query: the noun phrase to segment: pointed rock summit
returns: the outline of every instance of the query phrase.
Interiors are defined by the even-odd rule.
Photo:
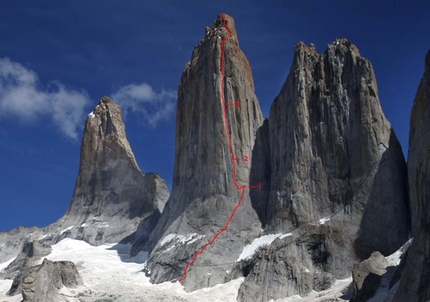
[[[271,186],[267,209],[267,221],[266,232],[277,233],[290,233],[292,235],[273,243],[271,248],[256,255],[248,269],[249,273],[239,291],[238,301],[267,301],[297,294],[306,295],[312,290],[318,291],[327,289],[335,279],[342,279],[350,276],[350,268],[359,261],[368,258],[375,250],[387,256],[395,251],[407,241],[409,229],[406,165],[400,145],[389,122],[384,115],[379,101],[376,80],[371,63],[360,55],[358,48],[346,39],[336,39],[323,54],[318,54],[313,44],[309,47],[302,43],[297,44],[289,75],[279,94],[272,104],[269,120],[271,165]]]
[[[92,244],[100,244],[106,242],[117,242],[134,232],[143,219],[153,219],[153,215],[158,217],[163,210],[166,201],[169,195],[167,185],[163,179],[152,173],[145,174],[139,168],[126,136],[120,107],[108,97],[103,97],[94,110],[88,115],[82,140],[80,166],[73,196],[66,215],[60,220],[60,229],[56,236],[57,241],[65,237],[69,237],[84,240]]]
[[[14,278],[9,294],[14,295],[22,291],[24,300],[50,301],[66,291],[71,298],[84,294],[79,287],[70,291],[66,288],[82,285],[81,279],[73,263],[41,261],[51,250],[50,245],[66,238],[83,240],[94,245],[109,243],[131,243],[130,257],[143,251],[148,253],[143,270],[153,283],[179,280],[187,292],[239,279],[237,302],[268,302],[296,295],[305,296],[316,290],[315,299],[337,300],[339,287],[331,288],[335,281],[353,276],[349,292],[343,289],[341,299],[368,300],[382,289],[395,295],[393,301],[428,301],[430,297],[430,152],[430,51],[426,59],[426,71],[417,92],[411,118],[409,160],[407,166],[398,140],[380,105],[375,75],[371,63],[361,55],[357,47],[346,39],[336,39],[322,54],[318,53],[314,45],[297,44],[288,78],[271,106],[269,121],[263,117],[255,92],[251,67],[240,47],[233,17],[221,13],[194,50],[182,74],[178,90],[174,172],[171,196],[164,180],[154,173],[142,173],[127,140],[120,107],[106,96],[87,117],[82,143],[79,173],[72,199],[64,218],[45,228],[21,228],[0,234],[0,263],[9,263],[0,273],[0,278]],[[140,294],[127,285],[122,293],[109,293],[120,287],[105,288],[100,292],[87,283],[91,300],[110,297],[131,301]],[[385,257],[402,247],[399,252],[406,250],[396,272],[392,265],[398,253]],[[157,292],[155,297],[147,293],[156,300],[165,298],[166,294]],[[87,263],[78,263],[77,268],[85,271]],[[112,282],[109,274],[102,282]],[[414,240],[410,242],[411,223]]]
[[[147,238],[157,223],[169,195],[166,182],[154,173],[143,173],[138,166],[126,136],[120,107],[109,98],[105,96],[88,116],[82,141],[79,173],[73,196],[66,214],[58,221],[42,229],[34,228],[19,228],[8,233],[0,233],[0,251],[10,259],[17,255],[17,251],[24,242],[22,251],[0,274],[1,278],[14,279],[9,295],[16,295],[22,292],[24,301],[52,301],[57,299],[57,291],[64,286],[68,287],[82,284],[82,282],[73,263],[65,262],[50,262],[45,259],[41,265],[41,258],[52,252],[49,244],[56,243],[65,238],[83,240],[94,245],[109,243],[138,243]]]
[[[271,227],[277,230],[286,230],[308,222],[339,215],[351,217],[350,227],[355,229],[357,234],[355,252],[362,259],[368,258],[375,247],[386,255],[396,250],[406,241],[408,232],[408,218],[406,166],[400,145],[389,122],[385,117],[379,102],[376,80],[371,63],[360,55],[358,48],[346,39],[336,39],[321,56],[313,47],[308,47],[302,43],[297,44],[293,63],[287,81],[272,106],[269,120],[271,140],[272,178],[271,196],[269,201],[268,212]],[[387,228],[391,229],[390,235],[385,234]],[[375,232],[382,232],[377,237]]]
[[[430,79],[430,50],[427,54],[425,62],[425,71],[416,94],[410,121],[409,149],[408,162],[409,190],[411,207],[413,244],[407,254],[406,265],[401,280],[400,286],[395,296],[393,301],[397,302],[404,301],[430,301],[430,190]]]
[[[141,248],[152,252],[148,261],[148,270],[153,281],[157,283],[169,280],[177,280],[183,276],[185,267],[202,247],[213,239],[214,235],[226,226],[227,221],[238,203],[242,192],[238,187],[245,186],[241,204],[227,229],[202,253],[191,267],[184,284],[188,291],[225,282],[229,272],[246,244],[260,233],[261,225],[260,219],[252,204],[248,186],[258,184],[250,182],[254,162],[253,153],[258,130],[262,127],[264,120],[258,100],[255,94],[252,73],[248,60],[240,48],[233,18],[224,14],[218,16],[211,28],[207,28],[205,37],[194,49],[191,60],[186,66],[180,81],[178,96],[176,127],[176,146],[173,191],[159,222],[148,242]],[[237,159],[234,164],[232,151]],[[256,156],[265,156],[261,152]]]

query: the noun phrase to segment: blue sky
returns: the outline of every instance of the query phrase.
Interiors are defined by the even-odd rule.
[[[370,60],[375,68],[383,110],[393,125],[406,153],[407,147],[410,111],[417,87],[423,73],[424,56],[430,47],[430,1],[350,1],[252,1],[248,0],[210,1],[142,1],[86,0],[40,1],[1,0],[0,12],[0,230],[7,230],[19,226],[44,226],[59,219],[68,208],[78,171],[80,144],[85,118],[103,95],[111,95],[124,106],[127,135],[142,171],[159,173],[170,185],[173,178],[176,93],[183,68],[190,59],[193,48],[204,36],[205,26],[210,26],[219,13],[228,13],[235,18],[240,44],[252,66],[257,95],[266,116],[289,71],[295,44],[300,41],[315,44],[320,53],[336,38],[346,37],[358,47],[362,55]]]

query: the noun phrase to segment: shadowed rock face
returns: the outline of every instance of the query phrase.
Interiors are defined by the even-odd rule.
[[[225,15],[227,26],[232,34],[225,44],[225,62],[224,67],[225,79],[224,94],[226,105],[228,125],[224,117],[224,110],[220,91],[222,79],[220,68],[222,41],[228,34],[220,14],[211,28],[207,28],[205,37],[194,49],[191,60],[186,66],[181,78],[178,94],[174,182],[171,196],[156,228],[146,244],[145,249],[152,250],[148,263],[148,270],[154,283],[181,278],[186,264],[203,245],[211,240],[215,233],[224,227],[242,192],[236,188],[234,183],[232,158],[226,128],[231,136],[232,148],[237,161],[236,181],[238,186],[258,185],[255,183],[250,184],[250,178],[257,182],[258,177],[250,175],[252,170],[262,174],[262,187],[267,188],[268,184],[263,182],[268,154],[264,150],[255,152],[256,137],[265,137],[257,134],[264,121],[254,89],[252,74],[249,62],[240,48],[233,18]],[[187,290],[210,286],[223,282],[246,243],[259,234],[261,226],[260,217],[264,217],[265,207],[265,199],[253,202],[247,188],[241,205],[228,228],[198,259],[192,267],[184,284]],[[166,239],[169,234],[189,235],[188,244],[176,237],[170,241]],[[261,163],[262,169],[253,167],[254,163]],[[265,194],[262,190],[259,194]]]
[[[104,97],[87,118],[81,148],[81,156],[79,172],[72,200],[65,216],[58,223],[59,229],[54,236],[55,241],[68,237],[84,240],[92,244],[101,244],[107,242],[118,242],[135,231],[139,223],[153,215],[159,216],[169,195],[167,185],[163,179],[152,173],[145,174],[140,171],[126,136],[120,107],[108,97]]]
[[[256,260],[239,292],[239,301],[257,301],[253,297],[261,297],[260,302],[296,294],[305,295],[312,289],[321,290],[329,286],[334,278],[344,278],[350,274],[349,268],[357,261],[368,258],[374,250],[387,255],[397,250],[408,238],[409,227],[406,164],[398,141],[390,124],[383,114],[379,101],[376,80],[371,63],[361,56],[356,46],[345,39],[338,39],[322,54],[318,54],[314,46],[308,47],[302,43],[297,44],[289,76],[270,110],[269,127],[271,170],[271,187],[267,210],[267,231],[275,233],[293,232],[284,248],[272,250],[274,254]],[[277,275],[288,276],[281,282],[273,282]],[[297,258],[301,259],[302,266],[295,263]]]
[[[412,110],[410,126],[408,166],[409,186],[411,209],[413,242],[408,254],[405,269],[404,269],[399,288],[395,296],[394,301],[426,301],[430,300],[430,152],[430,50],[427,54],[425,62],[425,73],[419,85]]]

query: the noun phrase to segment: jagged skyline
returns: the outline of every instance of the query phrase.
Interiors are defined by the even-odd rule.
[[[422,29],[430,27],[426,16],[429,10],[429,3],[398,2],[388,9],[381,4],[344,4],[340,6],[304,3],[299,5],[287,5],[280,2],[265,5],[224,2],[185,5],[171,2],[145,4],[135,1],[126,8],[113,3],[101,5],[94,1],[79,6],[70,1],[63,5],[51,4],[34,4],[29,1],[5,2],[0,13],[2,30],[0,36],[6,43],[0,46],[1,71],[0,116],[0,181],[3,194],[1,201],[0,230],[7,230],[20,225],[46,225],[54,221],[64,213],[70,201],[78,170],[80,142],[85,118],[103,95],[109,95],[129,109],[126,118],[127,134],[139,165],[144,172],[157,172],[171,185],[173,173],[174,147],[174,116],[175,96],[180,76],[186,62],[190,60],[190,51],[204,35],[202,28],[209,26],[219,13],[225,12],[235,17],[242,47],[250,61],[254,76],[256,91],[265,117],[288,72],[296,43],[302,40],[308,44],[313,42],[320,52],[336,38],[344,36],[358,46],[363,56],[372,61],[375,68],[383,110],[392,124],[406,154],[409,128],[409,116],[417,85],[423,73],[422,62],[428,47],[429,33]],[[168,117],[158,123],[142,110],[154,110],[147,107],[148,100],[161,102],[160,115]],[[20,98],[22,107],[10,106],[4,95],[6,88],[32,96]],[[7,67],[26,76],[18,85],[12,85],[4,79]],[[136,103],[144,106],[136,112],[131,112]],[[55,106],[55,99],[68,106]],[[133,95],[139,95],[139,99],[133,101]],[[37,97],[30,94],[36,90]]]

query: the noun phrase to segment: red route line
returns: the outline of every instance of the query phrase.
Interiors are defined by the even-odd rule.
[[[222,15],[223,23],[229,34],[222,40],[221,54],[220,71],[222,78],[220,92],[222,101],[226,133],[228,138],[229,147],[231,154],[231,158],[233,166],[233,179],[235,187],[242,191],[237,204],[233,210],[227,222],[223,228],[217,232],[211,241],[203,246],[194,256],[192,261],[188,262],[184,269],[184,276],[177,281],[182,282],[187,278],[187,274],[190,266],[194,264],[197,260],[197,257],[204,252],[207,247],[213,244],[220,234],[227,230],[230,223],[241,204],[245,193],[245,186],[243,185],[239,187],[236,181],[236,161],[239,160],[235,158],[231,138],[229,131],[229,125],[227,115],[227,105],[225,100],[224,91],[224,87],[225,75],[223,71],[224,64],[225,58],[224,51],[225,43],[231,35],[231,32],[227,25],[226,20],[223,13]]]

